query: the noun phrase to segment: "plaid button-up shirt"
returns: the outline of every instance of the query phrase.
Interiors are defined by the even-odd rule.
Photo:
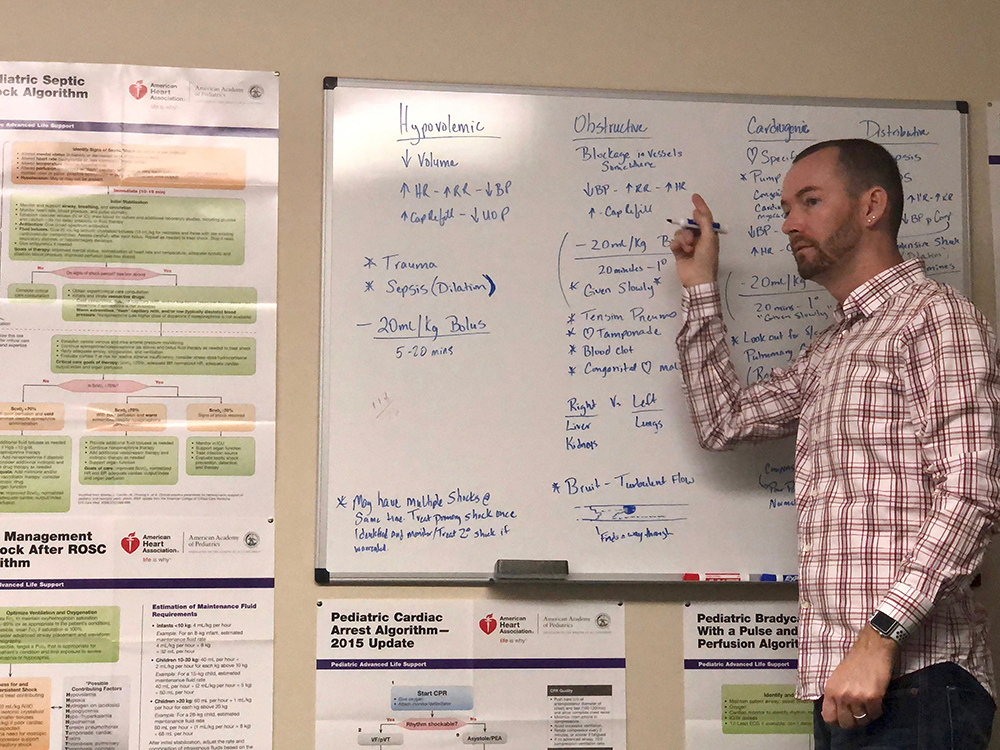
[[[945,661],[957,662],[995,695],[985,610],[972,597],[969,585],[1000,515],[1000,379],[995,341],[987,322],[966,299],[949,287],[926,278],[921,260],[911,260],[886,270],[851,293],[838,312],[836,323],[818,335],[792,365],[742,389],[729,359],[718,289],[715,284],[686,289],[681,303],[687,318],[677,340],[690,409],[703,447],[722,451],[742,440],[755,441],[797,433],[795,466],[800,600],[798,698],[814,700],[877,608],[896,619],[910,634],[899,650],[894,677]]]

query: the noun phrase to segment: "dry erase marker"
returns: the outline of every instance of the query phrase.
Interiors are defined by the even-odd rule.
[[[699,225],[691,218],[680,220],[678,220],[667,218],[666,221],[671,224],[696,231],[700,229]],[[723,234],[727,233],[727,231],[719,222],[713,222],[712,227],[716,233]]]

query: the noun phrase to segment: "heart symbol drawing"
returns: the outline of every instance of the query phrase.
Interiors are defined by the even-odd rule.
[[[647,374],[651,374],[652,364],[650,361],[645,361],[641,363],[642,370]]]
[[[129,554],[133,553],[140,547],[140,540],[135,536],[135,532],[131,532],[128,536],[121,538],[121,547]]]
[[[747,157],[751,164],[754,164],[758,155],[759,151],[758,147],[749,147],[746,153]]]
[[[497,626],[497,622],[493,617],[492,612],[478,622],[481,629],[485,634],[489,635],[494,632]]]

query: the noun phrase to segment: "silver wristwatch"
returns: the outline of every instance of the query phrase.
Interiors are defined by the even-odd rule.
[[[890,616],[879,610],[873,616],[870,620],[870,624],[881,636],[893,639],[898,643],[902,643],[908,635],[906,629]]]

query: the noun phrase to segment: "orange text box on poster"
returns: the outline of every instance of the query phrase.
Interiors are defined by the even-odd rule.
[[[0,747],[21,750],[49,750],[50,744],[51,682],[49,678],[0,678]]]
[[[15,184],[36,185],[90,185],[95,186],[243,190],[246,184],[246,153],[243,149],[214,147],[193,147],[178,145],[133,145],[94,143],[50,142],[17,142],[13,144],[12,179]]]
[[[57,403],[0,402],[0,430],[41,431],[58,431],[65,427],[64,404]]]

